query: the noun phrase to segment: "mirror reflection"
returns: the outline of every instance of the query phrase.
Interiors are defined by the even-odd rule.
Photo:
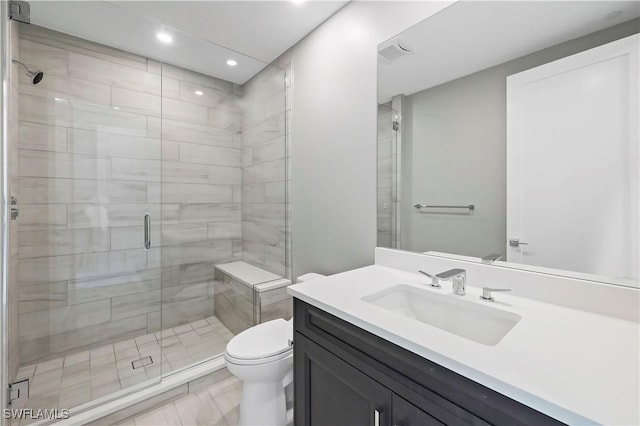
[[[458,2],[378,46],[378,246],[471,257],[502,265],[563,274],[623,285],[638,286],[640,252],[639,207],[638,58],[640,21],[639,2]]]

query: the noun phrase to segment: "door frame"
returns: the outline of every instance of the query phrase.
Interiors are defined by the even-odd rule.
[[[8,1],[0,1],[0,96],[1,100],[0,111],[0,141],[1,145],[0,154],[0,184],[2,193],[0,197],[1,208],[0,219],[0,322],[0,403],[2,411],[7,408],[8,398],[6,390],[9,384],[8,333],[9,333],[8,298],[8,211],[9,207],[8,180],[8,128],[9,106],[9,71],[10,67],[9,48],[10,24],[8,16]],[[0,415],[0,425],[8,424],[8,421],[4,419],[4,415]]]

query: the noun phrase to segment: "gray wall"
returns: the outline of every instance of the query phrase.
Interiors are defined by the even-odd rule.
[[[376,91],[377,45],[392,36],[441,9],[452,2],[352,2],[339,11],[294,47],[292,61],[293,80],[291,158],[292,180],[291,188],[293,268],[294,277],[307,272],[334,273],[371,264],[376,240]]]
[[[411,126],[403,126],[410,138],[406,143],[412,145],[413,154],[404,160],[410,162],[413,171],[404,177],[413,183],[413,192],[402,200],[403,217],[409,220],[403,228],[403,248],[416,251],[433,250],[475,256],[505,252],[506,236],[506,77],[513,74],[589,49],[638,32],[640,23],[638,19],[549,48],[409,96],[407,100],[413,110]],[[434,204],[476,204],[476,211],[473,215],[418,212],[411,205],[426,202]]]

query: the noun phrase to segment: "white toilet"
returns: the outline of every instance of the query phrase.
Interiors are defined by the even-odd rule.
[[[226,365],[230,372],[243,382],[242,396],[240,408],[239,425],[284,426],[291,421],[291,415],[287,416],[285,391],[285,387],[293,381],[293,348],[291,344],[293,337],[293,320],[276,319],[252,327],[240,333],[230,340],[226,347],[225,356]],[[298,283],[324,277],[323,275],[310,273],[298,277]]]

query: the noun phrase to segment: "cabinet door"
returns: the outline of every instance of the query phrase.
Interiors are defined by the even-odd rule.
[[[392,401],[392,413],[393,411],[392,420],[393,426],[442,426],[444,424],[409,402],[395,394],[394,393]]]
[[[295,375],[295,424],[307,426],[390,426],[391,408],[391,392],[386,388],[357,369],[300,334],[296,332],[294,351]]]

